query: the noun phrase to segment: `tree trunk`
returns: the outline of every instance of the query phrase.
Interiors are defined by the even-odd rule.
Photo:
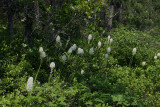
[[[36,26],[37,30],[39,27],[39,5],[38,0],[35,0],[35,14]]]
[[[53,29],[53,26],[50,25],[50,22],[51,20],[54,24],[56,22],[53,22],[54,21],[50,19],[54,19],[51,17],[54,17],[54,10],[53,9],[54,9],[56,5],[56,1],[55,0],[51,0],[50,3],[51,7],[52,6],[52,10],[50,14],[48,16],[49,21],[50,20],[48,23],[49,27],[49,32],[50,40],[52,40],[53,39],[54,33],[52,29]]]
[[[8,17],[8,25],[9,35],[12,35],[14,31],[13,28],[13,14],[11,6],[12,5],[12,1],[10,0],[8,0],[8,4],[6,5],[8,5],[8,9],[7,13]]]
[[[32,13],[33,5],[32,4],[28,4],[25,11],[26,20],[25,23],[25,41],[28,42],[30,41],[30,37],[32,33],[32,28],[33,22]]]
[[[32,23],[33,25],[32,19],[27,16],[26,18],[25,27],[25,41],[29,42],[30,41],[30,37],[32,32]]]
[[[106,26],[106,16],[105,18],[106,14],[107,3],[108,2],[104,1],[105,3],[104,7],[101,8],[100,13],[100,20],[101,18],[100,27],[102,27],[104,30]]]
[[[105,21],[106,23],[105,18],[105,8],[103,6],[100,11],[100,20],[101,18],[100,27],[102,27],[104,30],[105,27],[105,23],[106,25]]]
[[[114,7],[114,0],[112,0],[111,3],[110,10],[110,14],[108,22],[108,31],[110,32],[112,28],[113,19]]]
[[[122,22],[122,3],[119,9],[118,21],[120,25]]]

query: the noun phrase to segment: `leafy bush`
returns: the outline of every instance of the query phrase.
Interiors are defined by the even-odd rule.
[[[120,29],[115,29],[111,34],[112,41],[106,37],[100,37],[97,32],[93,32],[92,39],[88,40],[88,35],[89,29],[84,32],[86,36],[84,39],[78,38],[77,41],[71,40],[68,45],[67,40],[56,41],[56,43],[51,45],[44,45],[47,43],[40,41],[36,40],[34,45],[31,47],[28,46],[24,47],[21,43],[22,47],[19,48],[26,51],[19,53],[17,50],[17,55],[8,54],[8,60],[1,59],[2,66],[1,69],[3,71],[1,75],[3,77],[0,82],[1,86],[0,85],[1,91],[0,104],[3,106],[26,105],[27,106],[31,105],[36,106],[160,106],[160,100],[159,93],[160,86],[159,82],[160,76],[160,57],[154,58],[157,54],[159,50],[156,50],[153,46],[153,44],[158,45],[149,41],[151,36],[141,32],[134,30],[129,30],[123,27]],[[34,81],[32,91],[27,91],[25,86],[28,77],[33,77]],[[6,47],[1,49],[8,51],[12,46],[9,46],[4,43],[2,44]],[[45,55],[40,52],[38,52],[38,48],[42,46],[44,51]],[[76,50],[70,51],[75,43],[77,44]],[[55,67],[51,68],[49,66],[51,62],[55,62]],[[134,56],[132,53],[133,48],[135,48],[138,50]],[[146,61],[144,65],[142,65],[142,61]],[[99,41],[101,42],[101,45],[98,45]],[[65,54],[66,58],[62,58]]]

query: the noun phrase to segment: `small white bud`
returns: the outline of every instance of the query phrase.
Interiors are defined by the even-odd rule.
[[[81,70],[81,74],[84,74],[84,70]]]
[[[72,47],[72,50],[76,50],[77,46],[75,43]]]
[[[158,53],[157,56],[160,57],[160,53]]]
[[[101,48],[101,42],[99,40],[98,44],[98,48]]]
[[[113,41],[113,40],[111,37],[110,41],[110,45]]]
[[[50,68],[53,69],[55,68],[55,63],[53,62],[50,63]]]
[[[111,48],[109,47],[107,50],[108,54],[109,53],[111,52]]]
[[[66,55],[63,55],[62,58],[63,61],[66,61],[67,59]]]
[[[72,48],[73,47],[69,48],[68,53],[71,54],[72,52]]]
[[[60,43],[60,36],[57,36],[56,38],[56,42],[59,43]]]
[[[107,59],[109,55],[107,54],[105,54],[105,58]]]
[[[82,54],[84,54],[84,50],[80,48],[78,48],[78,54],[84,55]]]
[[[90,48],[89,52],[91,55],[94,51],[94,48],[92,48],[94,47]]]
[[[43,52],[43,47],[39,47],[39,51],[40,53]]]
[[[111,36],[109,34],[108,39],[108,43],[110,40]]]
[[[32,91],[33,87],[33,77],[29,77],[28,81],[27,82],[27,88],[26,86],[27,91]]]
[[[43,58],[47,57],[46,56],[46,53],[44,51],[40,53],[40,57]]]
[[[146,62],[144,60],[142,63],[142,66],[145,66],[146,64]]]
[[[157,56],[154,56],[155,61],[157,58]]]
[[[132,55],[135,55],[136,53],[136,48],[133,48]]]
[[[88,37],[88,41],[89,43],[92,39],[92,35],[90,33]]]

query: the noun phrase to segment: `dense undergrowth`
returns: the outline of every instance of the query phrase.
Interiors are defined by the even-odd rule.
[[[14,35],[15,38],[9,43],[3,41],[0,45],[1,50],[0,71],[0,106],[8,107],[9,106],[73,106],[95,106],[100,107],[117,106],[145,106],[149,107],[153,106],[157,107],[160,106],[160,47],[160,41],[146,33],[135,30],[129,30],[123,27],[120,29],[116,29],[110,33],[112,41],[105,34],[105,37],[100,37],[97,32],[92,32],[92,39],[88,42],[88,33],[84,34],[84,38],[72,39],[69,41],[60,36],[60,42],[46,43],[46,41],[42,39],[40,40],[34,39],[32,43],[28,45],[23,43],[23,39],[17,39],[16,37],[21,35]],[[34,82],[32,91],[27,91],[26,87],[27,85],[27,81],[29,77],[33,77]],[[49,83],[50,71],[51,73],[50,65],[51,62],[55,62],[55,66]],[[43,47],[43,49],[46,54],[44,58],[40,57],[39,47]],[[73,44],[77,44],[76,50],[68,51]],[[78,48],[84,49],[84,53],[78,54]],[[133,48],[136,48],[136,55],[132,53]],[[100,40],[101,45],[97,45]],[[66,58],[62,58],[62,56],[66,56]],[[37,79],[35,80],[36,75],[37,75]]]

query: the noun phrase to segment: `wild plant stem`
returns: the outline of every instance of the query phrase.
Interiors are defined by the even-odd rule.
[[[129,66],[130,67],[131,67],[133,60],[134,55],[133,55],[130,61]]]
[[[43,59],[41,57],[40,65],[36,74],[33,86],[35,85],[39,71],[41,67],[43,60],[42,62]]]
[[[50,82],[52,75],[53,69],[51,69],[51,72],[48,80],[48,84],[50,84]]]

